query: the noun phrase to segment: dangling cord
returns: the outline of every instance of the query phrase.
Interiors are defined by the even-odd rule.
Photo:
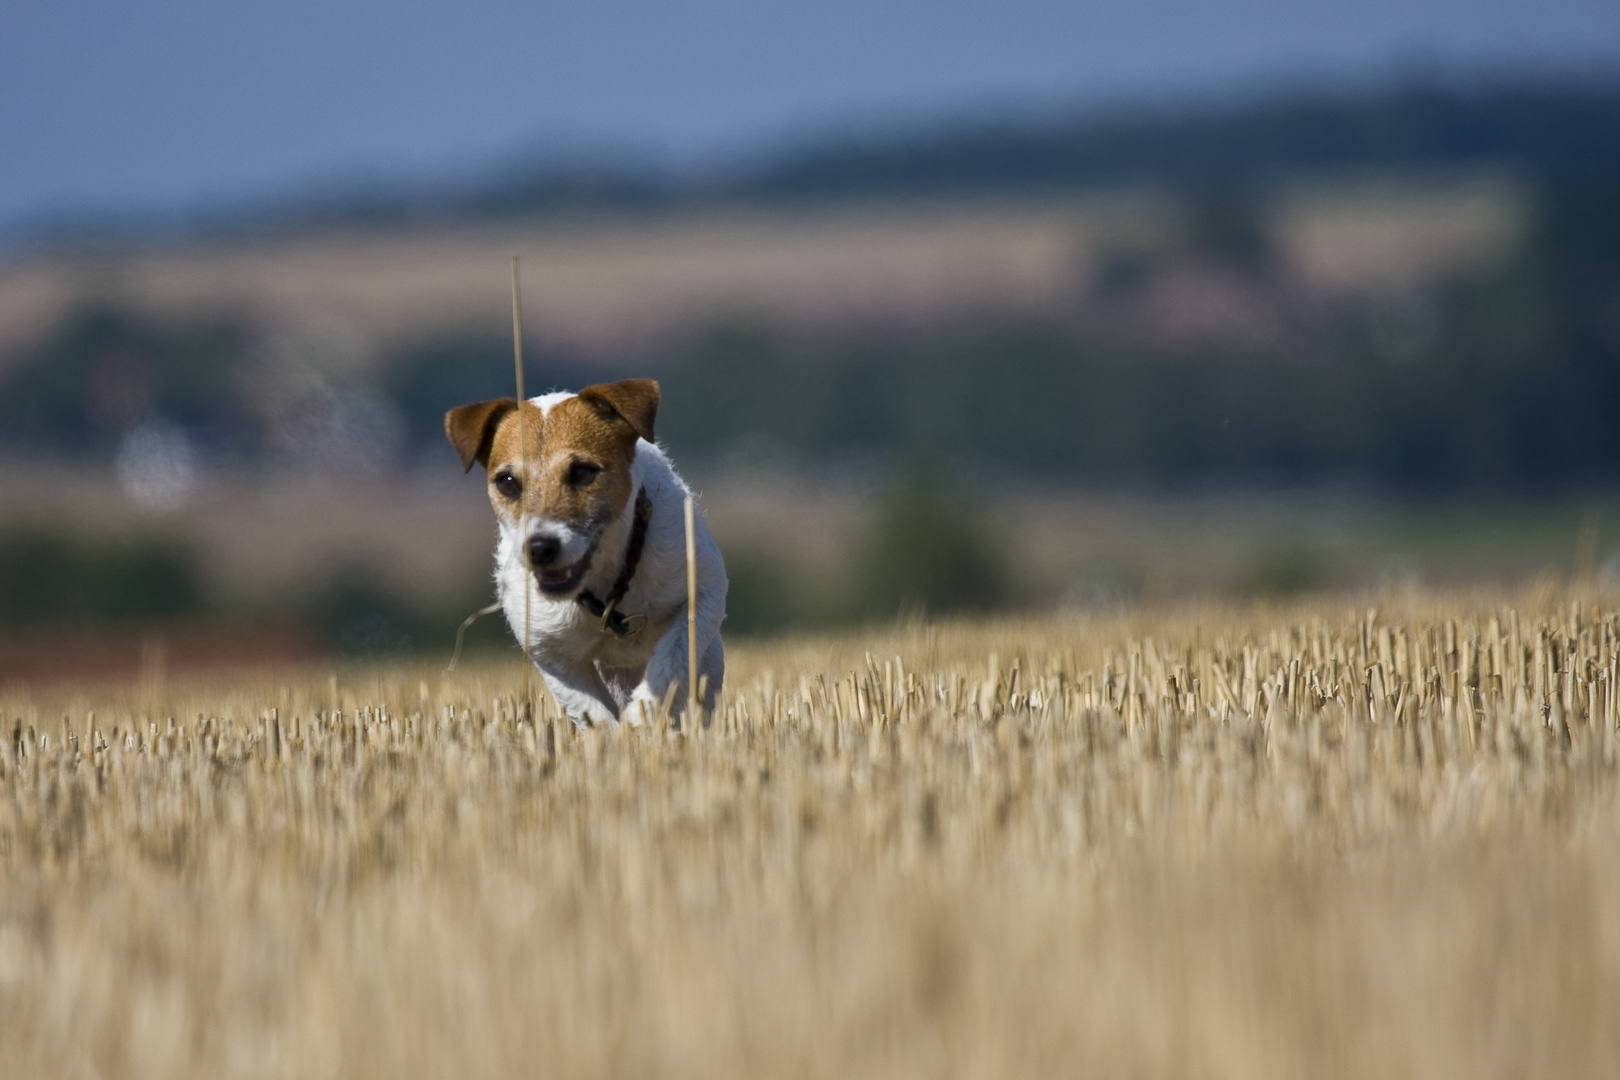
[[[467,617],[460,625],[456,634],[454,653],[448,666],[444,672],[445,676],[453,675],[456,670],[462,650],[465,633],[476,620],[486,615],[491,614],[501,609],[501,602],[497,601],[477,611]]]

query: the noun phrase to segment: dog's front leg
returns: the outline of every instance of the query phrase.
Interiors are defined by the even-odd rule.
[[[578,666],[536,661],[536,665],[558,705],[579,728],[594,725],[614,726],[618,719],[618,710],[609,691],[592,665]]]

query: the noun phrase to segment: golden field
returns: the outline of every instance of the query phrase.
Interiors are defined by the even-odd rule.
[[[120,690],[9,692],[0,708],[0,1074],[35,1077],[822,1076],[1458,1077],[1614,1075],[1620,1068],[1620,783],[1620,605],[1598,591],[1543,589],[1538,595],[1421,595],[1273,606],[1186,606],[1102,616],[925,624],[834,637],[733,644],[727,694],[708,729],[574,732],[515,660],[485,659],[451,677],[427,663],[247,676],[228,684],[146,682]]]

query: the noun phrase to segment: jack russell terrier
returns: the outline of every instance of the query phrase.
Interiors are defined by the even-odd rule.
[[[688,636],[684,501],[691,492],[654,441],[654,422],[661,394],[656,380],[633,379],[531,398],[520,409],[512,398],[463,405],[446,413],[445,430],[468,472],[475,463],[487,467],[488,492],[499,526],[495,576],[500,602],[512,631],[543,676],[556,701],[577,725],[643,722],[676,689],[671,707],[677,718],[687,702]],[[706,685],[703,707],[711,710],[724,678],[724,652],[720,635],[728,583],[720,551],[699,514],[695,519],[698,598],[696,624],[700,688]]]

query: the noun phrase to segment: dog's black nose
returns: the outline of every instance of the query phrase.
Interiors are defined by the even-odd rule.
[[[532,536],[528,544],[528,555],[531,566],[538,568],[549,566],[555,562],[561,553],[561,542],[557,538],[546,536]]]

